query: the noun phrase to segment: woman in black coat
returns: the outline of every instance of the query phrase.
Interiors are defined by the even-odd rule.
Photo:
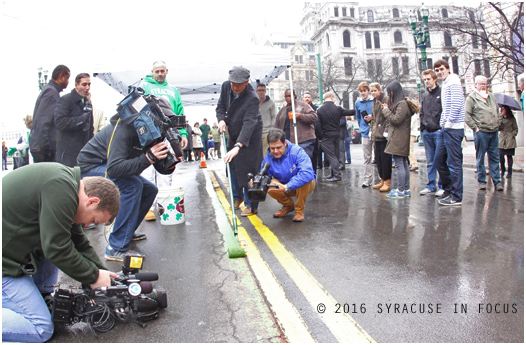
[[[261,140],[263,123],[259,109],[259,99],[252,86],[247,83],[250,75],[248,70],[242,67],[234,67],[230,72],[229,80],[223,83],[216,111],[220,134],[225,132],[227,125],[229,137],[226,148],[227,152],[224,158],[224,162],[230,162],[230,168],[236,209],[244,198],[246,208],[241,215],[246,216],[257,213],[258,202],[252,203],[248,198],[248,172],[256,175],[260,168],[263,157]]]

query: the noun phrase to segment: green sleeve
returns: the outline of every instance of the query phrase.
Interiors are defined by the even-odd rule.
[[[43,252],[45,257],[66,274],[74,279],[83,283],[93,284],[98,278],[98,266],[95,259],[91,260],[87,258],[83,255],[87,255],[91,258],[95,254],[84,235],[79,233],[79,225],[73,225],[72,223],[78,207],[78,184],[74,183],[69,183],[65,186],[64,181],[58,179],[49,182],[42,187],[40,195],[40,236]],[[100,267],[103,264],[99,261]]]

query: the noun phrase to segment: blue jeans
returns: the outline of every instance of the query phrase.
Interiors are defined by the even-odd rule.
[[[110,178],[117,186],[120,192],[120,208],[114,224],[113,229],[109,237],[109,242],[111,247],[119,251],[129,251],[129,244],[133,237],[134,233],[144,219],[156,197],[158,189],[155,185],[141,176],[129,176],[120,178]],[[83,177],[90,176],[105,176],[106,164],[92,169],[84,174]]]
[[[259,202],[255,202],[253,203],[249,200],[248,195],[248,190],[247,186],[241,187],[239,185],[237,178],[237,174],[233,165],[231,163],[230,168],[232,187],[234,198],[235,200],[239,200],[243,199],[246,207],[250,207],[254,209],[255,210],[257,210]]]
[[[351,164],[351,158],[350,147],[351,139],[353,139],[349,136],[350,137],[345,138],[344,143],[345,151],[346,153],[347,163]]]
[[[398,191],[403,192],[410,189],[410,185],[409,180],[410,177],[409,172],[408,158],[404,156],[393,155],[393,161],[394,159],[397,175],[397,180],[398,186],[397,184]]]
[[[484,158],[487,151],[490,174],[495,186],[501,183],[499,165],[498,131],[492,132],[482,132],[480,130],[474,134],[474,138],[476,151],[477,169],[478,184],[486,184],[486,174]]]
[[[442,131],[429,132],[424,130],[422,134],[425,150],[427,166],[428,182],[426,188],[432,191],[436,191],[436,180],[438,160],[440,149],[442,149],[444,144],[443,141]],[[443,189],[441,178],[439,178],[438,185],[439,189]]]
[[[6,170],[8,169],[7,166],[7,158],[2,158],[2,170]]]
[[[463,195],[463,163],[462,142],[464,135],[464,129],[452,129],[446,128],[442,130],[444,143],[447,153],[447,166],[450,172],[451,186],[451,193],[454,201],[462,201]]]
[[[2,342],[44,342],[50,339],[54,331],[54,327],[49,310],[40,292],[52,292],[54,288],[46,288],[43,286],[50,286],[57,283],[58,275],[58,268],[42,256],[40,261],[40,265],[37,273],[33,276],[26,275],[18,278],[6,277],[2,277]]]

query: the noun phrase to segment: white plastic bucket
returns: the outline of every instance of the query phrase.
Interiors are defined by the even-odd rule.
[[[171,225],[183,223],[185,222],[184,204],[184,187],[161,187],[158,191],[157,198],[157,202],[162,205],[164,209],[164,213],[160,215],[160,221],[162,225]]]

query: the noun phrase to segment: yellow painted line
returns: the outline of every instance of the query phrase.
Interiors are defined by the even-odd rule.
[[[372,343],[376,342],[372,338],[349,314],[343,313],[335,314],[335,307],[338,303],[294,256],[293,254],[289,252],[272,231],[256,216],[249,216],[250,220],[283,267],[305,297],[339,342],[348,343]],[[318,308],[326,308],[324,313],[318,312]]]
[[[238,238],[246,244],[247,256],[251,267],[275,315],[276,319],[280,324],[289,342],[296,343],[314,343],[316,342],[311,335],[306,324],[297,310],[287,298],[285,292],[268,265],[261,256],[259,251],[246,231],[244,227],[239,226],[240,222],[238,221]],[[232,221],[231,214],[232,216],[231,206],[212,173],[210,172],[211,179],[219,199],[228,216],[230,221]]]

